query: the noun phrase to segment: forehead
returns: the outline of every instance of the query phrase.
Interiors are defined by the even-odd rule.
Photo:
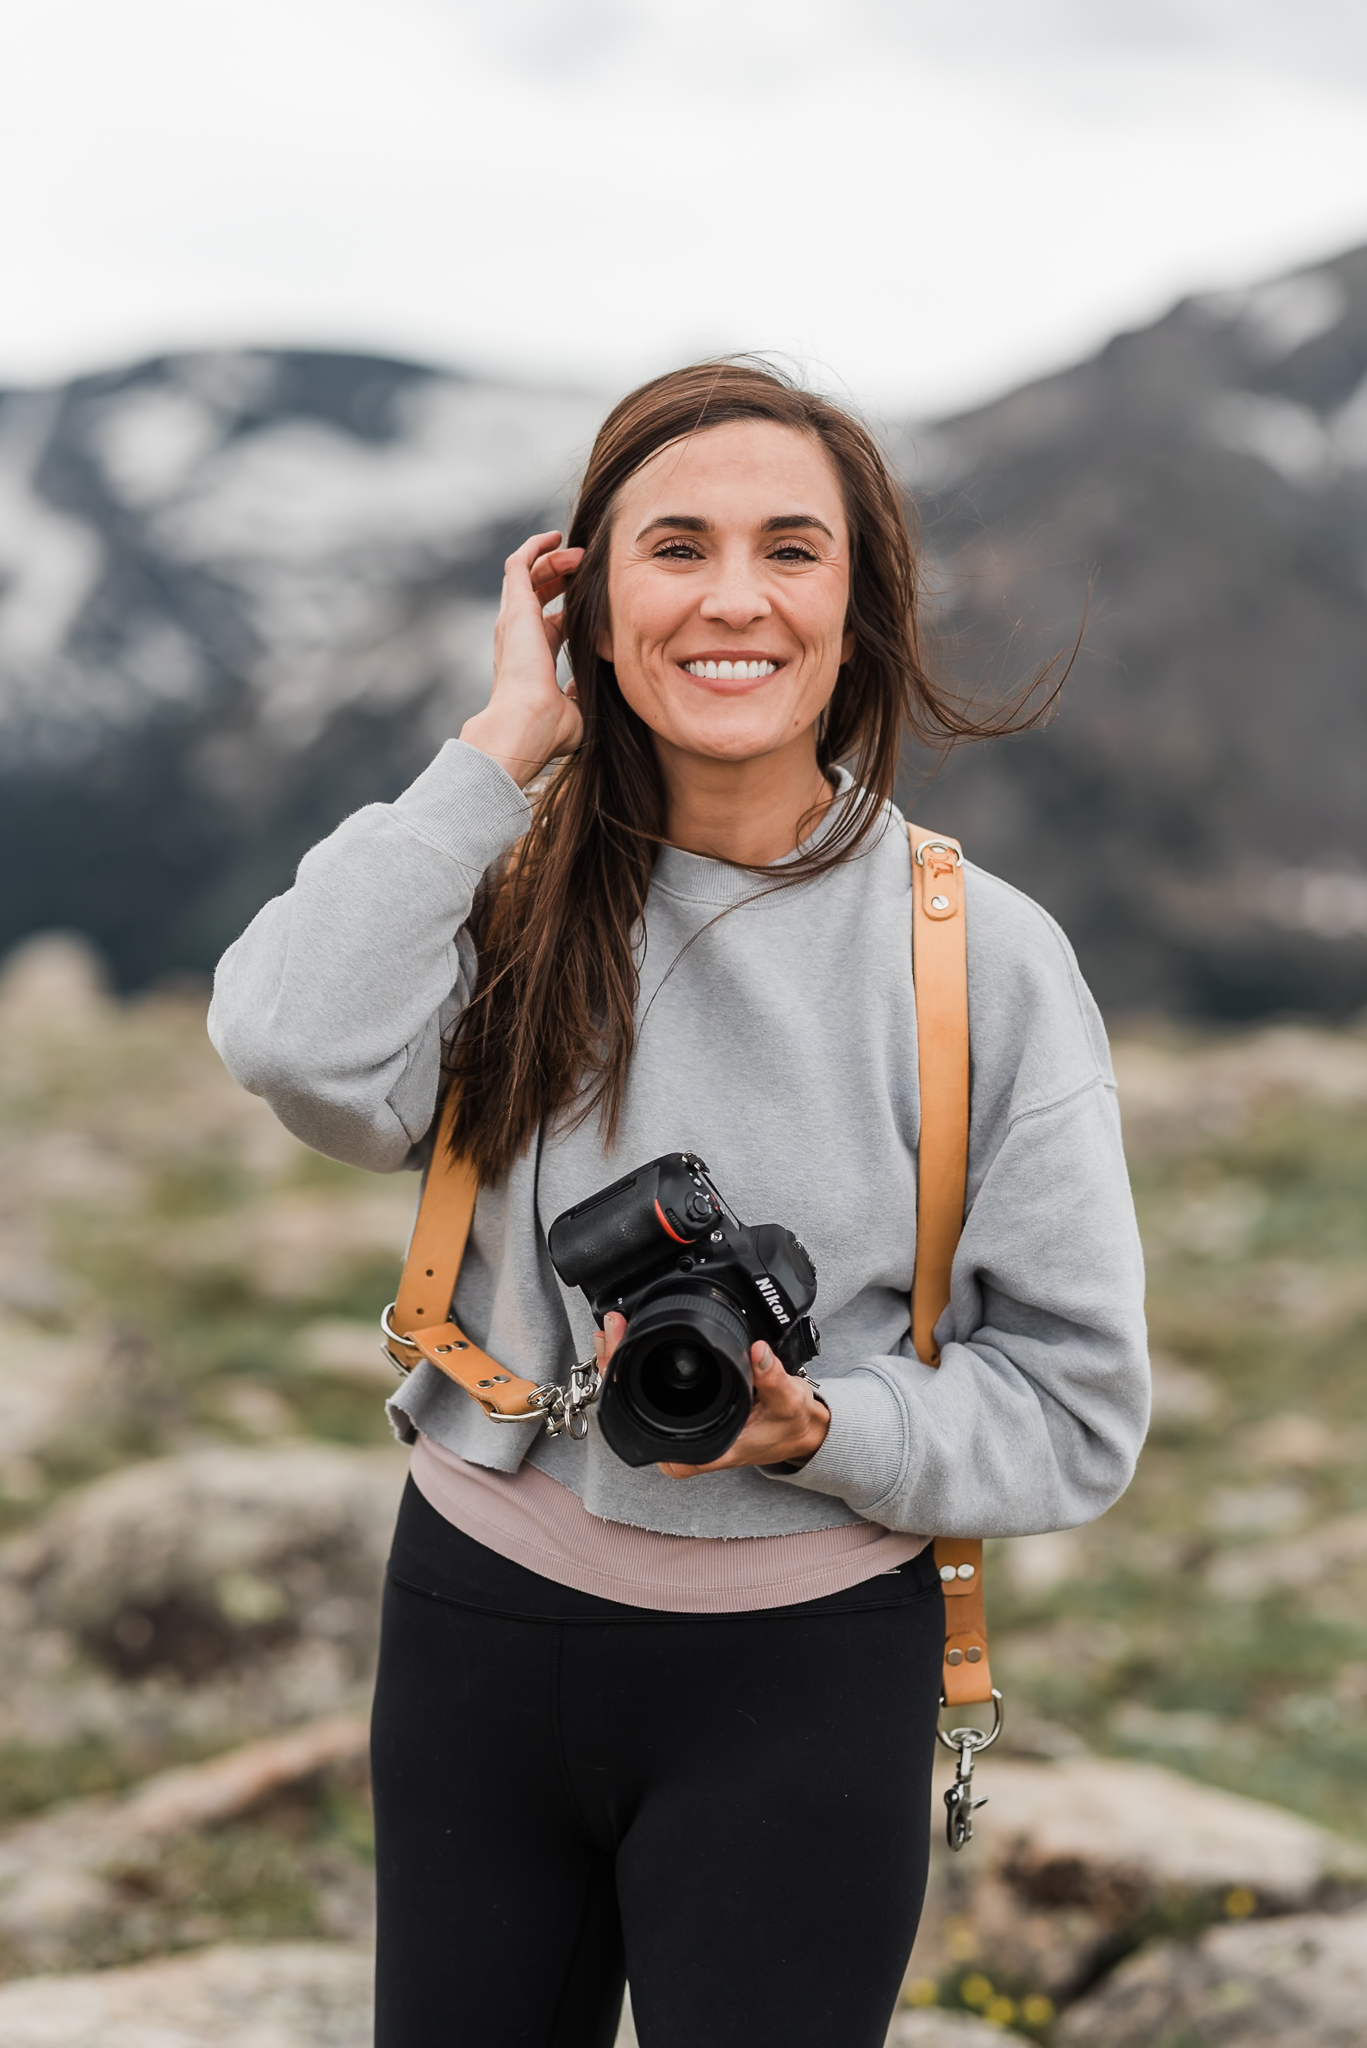
[[[808,513],[819,517],[841,538],[845,525],[840,478],[822,442],[814,435],[769,421],[740,421],[703,429],[658,451],[623,485],[616,508],[615,530],[629,538],[653,518],[676,515],[701,518],[716,526],[756,525],[775,516]]]

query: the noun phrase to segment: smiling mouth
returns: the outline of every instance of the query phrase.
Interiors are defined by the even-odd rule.
[[[699,680],[759,680],[775,673],[780,664],[769,659],[749,661],[713,660],[695,660],[681,664],[685,671]]]

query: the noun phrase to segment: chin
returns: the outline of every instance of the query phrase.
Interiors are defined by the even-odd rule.
[[[792,741],[796,734],[789,724],[775,725],[773,721],[733,720],[723,718],[677,728],[667,735],[672,744],[684,752],[711,759],[738,763],[767,756]]]

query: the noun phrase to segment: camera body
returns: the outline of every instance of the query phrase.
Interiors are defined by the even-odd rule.
[[[612,1450],[632,1467],[667,1461],[703,1465],[724,1454],[743,1426],[753,1399],[749,1346],[764,1339],[790,1373],[799,1373],[820,1347],[808,1314],[816,1296],[816,1274],[807,1251],[794,1234],[777,1224],[745,1225],[729,1209],[697,1154],[676,1152],[661,1156],[560,1214],[549,1231],[550,1258],[564,1284],[582,1289],[600,1329],[609,1311],[626,1317],[628,1330],[610,1365],[598,1404],[602,1432]]]

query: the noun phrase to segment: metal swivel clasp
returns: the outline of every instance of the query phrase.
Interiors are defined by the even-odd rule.
[[[973,1798],[973,1772],[977,1755],[991,1747],[1000,1734],[1003,1720],[1001,1693],[993,1688],[994,1723],[990,1731],[969,1727],[954,1728],[947,1732],[937,1728],[938,1741],[957,1755],[955,1782],[943,1793],[947,1812],[946,1834],[949,1848],[958,1853],[974,1838],[973,1813],[988,1802],[986,1797]]]

